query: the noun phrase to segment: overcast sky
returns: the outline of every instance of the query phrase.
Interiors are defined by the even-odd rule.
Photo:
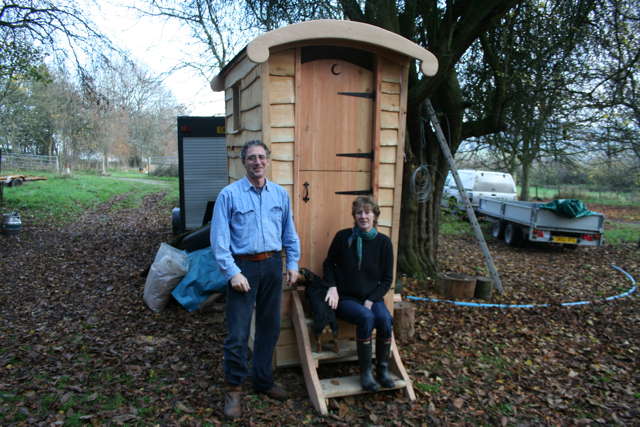
[[[167,72],[180,63],[181,58],[188,57],[190,36],[188,30],[181,28],[178,23],[151,17],[140,17],[126,6],[134,2],[123,0],[99,1],[99,12],[94,5],[90,10],[91,18],[103,33],[109,37],[117,46],[130,52],[132,57],[137,63],[145,65],[151,72],[159,74]],[[171,90],[178,101],[190,109],[189,114],[199,116],[224,115],[223,92],[212,92],[208,82],[213,76],[206,78],[194,71],[183,69],[172,73],[165,81],[166,86]]]

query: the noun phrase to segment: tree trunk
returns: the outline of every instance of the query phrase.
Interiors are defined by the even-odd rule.
[[[521,184],[520,197],[519,195],[520,200],[525,201],[529,200],[529,186],[530,168],[531,164],[527,162],[523,162],[522,167],[522,179]]]
[[[401,271],[414,277],[432,277],[438,272],[437,257],[441,192],[449,167],[426,117],[426,113],[421,112],[421,103],[408,105],[407,124],[407,140],[405,144],[406,161],[404,165],[401,222],[402,236],[399,241],[398,266]],[[444,112],[444,121],[443,130],[450,143],[451,152],[455,153],[459,144],[462,126],[462,97],[455,74],[451,73],[447,82],[432,100],[437,110]],[[419,203],[411,185],[413,172],[422,165],[426,166],[432,184],[433,194],[424,202]]]
[[[107,167],[108,157],[108,153],[105,149],[103,152],[102,161],[102,175],[107,175]]]

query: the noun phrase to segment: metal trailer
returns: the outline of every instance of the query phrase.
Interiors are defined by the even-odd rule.
[[[527,241],[564,245],[571,247],[584,246],[601,246],[604,241],[603,235],[604,215],[599,213],[577,218],[569,218],[561,216],[550,210],[541,208],[544,203],[520,201],[510,201],[487,198],[481,198],[476,212],[492,221],[491,235],[495,238],[504,239],[507,244],[515,246]]]
[[[179,157],[179,173],[180,207],[172,210],[172,227],[174,234],[197,229],[210,221],[214,202],[219,192],[228,182],[227,151],[225,137],[225,117],[214,117],[178,116],[177,121],[178,151]]]

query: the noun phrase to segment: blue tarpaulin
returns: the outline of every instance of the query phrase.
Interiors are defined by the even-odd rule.
[[[188,253],[189,261],[189,269],[187,273],[172,292],[172,296],[186,309],[190,312],[197,310],[206,299],[214,292],[225,292],[227,282],[223,276],[214,258],[210,246],[196,251]]]

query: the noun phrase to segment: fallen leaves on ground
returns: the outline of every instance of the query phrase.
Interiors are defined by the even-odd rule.
[[[17,236],[0,236],[0,264],[3,280],[0,289],[0,422],[4,425],[218,425],[222,423],[223,394],[222,345],[226,333],[221,312],[189,313],[172,303],[160,314],[153,313],[143,304],[144,273],[161,243],[170,241],[170,207],[161,193],[147,197],[139,209],[113,210],[115,200],[85,214],[66,227],[55,227],[27,215],[23,229]],[[400,391],[330,399],[330,416],[322,417],[311,407],[300,368],[278,369],[275,379],[288,388],[293,397],[283,404],[252,392],[248,384],[242,424],[255,425],[378,425],[547,424],[551,425],[634,424],[640,417],[640,366],[640,313],[637,294],[605,303],[602,298],[626,291],[632,285],[624,275],[610,268],[614,263],[638,278],[640,254],[634,245],[574,250],[543,247],[508,248],[503,242],[489,241],[506,293],[492,296],[491,302],[541,303],[589,300],[595,303],[580,306],[525,309],[469,308],[443,303],[417,303],[415,340],[400,345],[403,362],[414,382],[417,400],[411,403]],[[484,263],[474,238],[458,237],[440,240],[440,263],[444,271],[472,274],[482,273]],[[433,292],[433,283],[412,281],[404,292],[425,297]],[[320,367],[325,371],[358,372],[352,363]]]

